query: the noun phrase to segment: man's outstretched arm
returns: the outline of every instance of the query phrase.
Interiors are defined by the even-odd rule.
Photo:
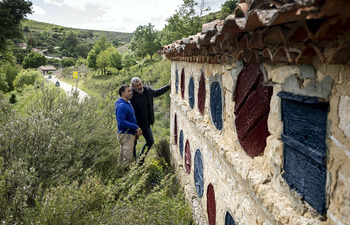
[[[156,97],[157,97],[165,93],[169,90],[170,90],[171,84],[171,79],[168,84],[158,89],[153,90],[152,88],[153,96]]]

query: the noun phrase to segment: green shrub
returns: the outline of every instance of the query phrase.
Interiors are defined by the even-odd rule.
[[[5,92],[7,92],[9,88],[8,84],[6,80],[6,74],[1,72],[0,70],[0,91]]]
[[[158,98],[155,104],[157,120],[153,127],[156,142],[144,165],[139,167],[134,165],[128,173],[124,172],[122,167],[118,164],[119,146],[116,136],[116,124],[114,112],[114,103],[117,98],[115,91],[117,85],[130,82],[131,77],[137,75],[137,70],[133,67],[132,72],[126,76],[102,76],[88,77],[84,85],[103,97],[103,101],[99,101],[93,97],[79,103],[77,95],[67,98],[65,94],[61,96],[56,89],[50,90],[41,88],[35,100],[27,110],[25,115],[19,115],[12,110],[7,100],[0,94],[0,222],[7,224],[188,224],[193,223],[191,210],[185,200],[184,195],[169,165],[169,148],[168,144],[169,134],[169,107],[164,107],[164,98]],[[156,149],[161,158],[152,158]],[[146,70],[151,71],[154,65],[146,65]],[[161,76],[170,76],[165,70]],[[162,62],[158,62],[156,67],[161,68]],[[157,87],[164,83],[156,83]],[[166,83],[167,78],[161,78]]]
[[[8,100],[6,99],[5,98],[2,92],[0,90],[0,124],[2,128],[2,125],[7,123],[10,119],[14,117],[14,113],[11,109],[10,105],[8,104]],[[1,129],[0,131],[1,133]]]
[[[105,185],[96,177],[88,177],[80,184],[77,182],[67,185],[61,185],[55,188],[48,189],[42,197],[37,200],[38,210],[36,214],[35,224],[60,224],[64,221],[65,224],[98,224],[105,210],[109,208],[114,199],[112,185]],[[33,217],[30,217],[26,220],[33,222]]]
[[[101,180],[107,183],[114,180],[123,175],[121,166],[116,163],[118,159],[118,142],[116,138],[116,122],[108,107],[101,108],[95,99],[79,104],[76,96],[68,99],[64,96],[59,96],[53,91],[43,90],[42,98],[29,109],[26,116],[16,116],[5,110],[0,110],[0,115],[2,127],[0,134],[0,156],[4,161],[4,166],[0,174],[4,174],[7,178],[3,179],[5,193],[0,193],[0,196],[7,196],[7,211],[12,212],[5,215],[0,213],[0,221],[17,222],[21,221],[28,210],[35,206],[33,200],[48,188],[55,187],[68,183],[81,182],[91,173],[99,175]],[[29,182],[24,187],[23,181]]]
[[[28,69],[26,70],[22,70],[15,79],[13,83],[16,90],[22,90],[25,86],[34,85],[35,83],[36,82],[41,83],[41,82],[43,79],[38,70],[36,69]]]
[[[78,58],[75,64],[77,66],[86,65],[86,59],[79,57],[81,58]]]
[[[68,57],[70,58],[62,58],[61,63],[62,67],[70,67],[75,65],[75,59],[73,58]]]
[[[17,97],[15,93],[11,93],[9,100],[10,103],[13,104],[17,102]]]
[[[105,214],[104,221],[108,224],[179,224],[193,224],[192,214],[188,204],[186,202],[183,192],[176,179],[176,176],[166,168],[163,167],[167,165],[161,160],[153,160],[150,162],[146,162],[144,166],[145,167],[133,168],[129,174],[121,179],[116,185],[119,198],[115,206],[110,212]]]

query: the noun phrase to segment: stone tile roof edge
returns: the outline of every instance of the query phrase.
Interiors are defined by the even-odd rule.
[[[308,37],[298,37],[297,44],[305,44],[307,40],[326,40],[328,36],[324,35],[331,30],[331,25],[337,24],[339,32],[333,35],[333,40],[336,40],[338,34],[342,33],[342,29],[348,30],[350,26],[350,1],[346,0],[289,0],[284,4],[274,8],[245,10],[252,6],[256,1],[251,1],[249,6],[244,0],[239,3],[235,11],[236,15],[233,14],[226,17],[225,20],[216,20],[203,25],[200,33],[187,37],[164,46],[158,52],[158,54],[164,54],[169,58],[174,58],[174,52],[180,53],[184,56],[184,54],[195,49],[199,50],[208,49],[212,45],[217,45],[214,49],[219,49],[217,46],[226,40],[240,43],[244,45],[232,46],[230,53],[236,52],[235,48],[246,48],[251,49],[255,46],[263,47],[260,43],[252,47],[238,40],[234,40],[247,34],[250,38],[256,31],[263,32],[264,28],[269,29],[275,26],[281,26],[280,31],[271,34],[272,36],[278,34],[283,37],[282,44],[278,39],[270,38],[269,45],[290,44],[299,33],[287,34],[283,27],[294,22],[295,30],[303,24]],[[322,61],[332,62],[332,60],[325,59],[322,54],[316,51]],[[295,62],[296,56],[287,56],[289,62]],[[321,28],[318,37],[314,31],[315,27]],[[268,2],[272,2],[276,5],[278,1],[268,0]],[[322,20],[327,21],[322,24],[316,24]],[[328,23],[329,18],[334,18]],[[275,52],[270,49],[267,51]],[[201,53],[204,51],[200,51],[196,53]],[[276,41],[274,44],[271,40]],[[181,48],[177,47],[181,44]],[[288,52],[287,55],[292,52]]]

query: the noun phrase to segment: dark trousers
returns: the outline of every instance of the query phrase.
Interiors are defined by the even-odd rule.
[[[142,154],[143,154],[147,155],[150,149],[154,143],[153,133],[151,128],[150,126],[144,130],[142,130],[143,135],[146,141],[146,142],[143,146],[140,153],[140,158]],[[136,161],[136,148],[137,140],[135,140],[134,151],[134,157]],[[147,150],[145,153],[146,146],[148,146]]]

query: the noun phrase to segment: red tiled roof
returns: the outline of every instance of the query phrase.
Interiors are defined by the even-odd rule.
[[[224,20],[217,20],[203,25],[201,33],[176,41],[171,44],[163,46],[159,53],[163,54],[172,61],[179,61],[215,63],[224,63],[231,59],[236,60],[243,60],[247,62],[260,62],[265,61],[295,63],[311,63],[314,57],[318,57],[322,62],[332,64],[345,64],[349,62],[350,56],[350,10],[350,0],[344,0],[245,0],[241,0],[235,10],[235,14],[229,16]]]

